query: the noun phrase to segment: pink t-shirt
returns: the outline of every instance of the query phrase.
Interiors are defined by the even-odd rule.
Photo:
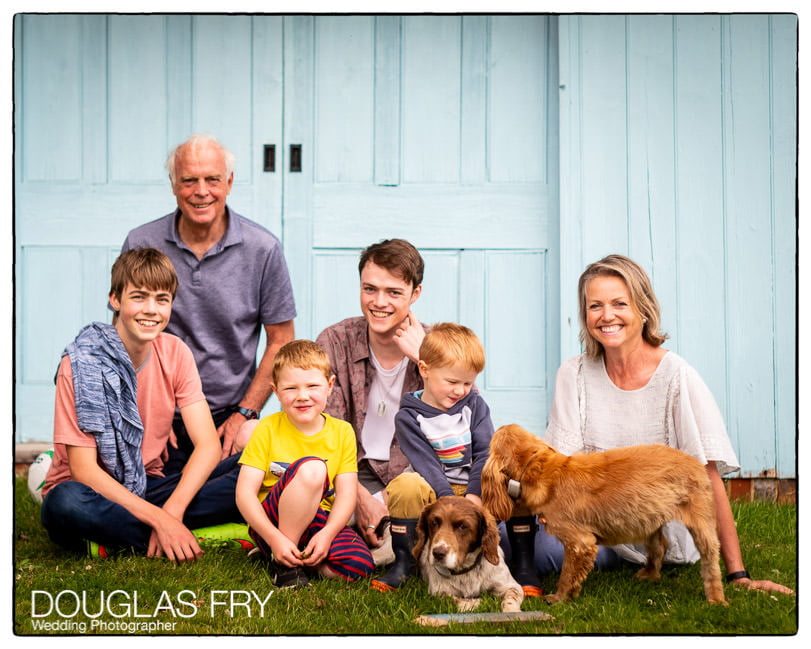
[[[161,333],[153,342],[151,354],[137,371],[137,405],[145,432],[141,451],[147,475],[162,476],[167,444],[176,407],[181,408],[204,399],[200,378],[191,352],[187,345],[173,334]],[[42,491],[43,496],[55,485],[71,478],[66,446],[97,447],[94,435],[80,430],[77,421],[72,370],[69,357],[65,356],[61,361],[57,375],[54,417],[54,458]]]

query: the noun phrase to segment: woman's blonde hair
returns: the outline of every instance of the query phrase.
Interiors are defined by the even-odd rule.
[[[580,276],[578,284],[580,331],[579,338],[586,355],[591,358],[597,358],[603,354],[603,346],[588,332],[587,319],[586,286],[590,280],[600,276],[612,276],[622,278],[630,293],[631,307],[635,309],[643,321],[642,338],[650,344],[657,348],[668,338],[667,334],[660,331],[661,322],[660,307],[647,274],[638,264],[629,258],[618,254],[612,254],[588,266]]]
[[[465,326],[454,323],[440,323],[432,326],[421,344],[419,352],[419,360],[429,366],[440,367],[459,363],[478,374],[483,370],[485,363],[485,353],[482,343],[472,330]]]
[[[305,370],[314,369],[321,371],[328,381],[332,375],[331,363],[327,354],[319,345],[312,341],[303,339],[298,339],[285,344],[275,355],[271,372],[271,382],[276,385],[279,375],[283,369],[296,368]]]

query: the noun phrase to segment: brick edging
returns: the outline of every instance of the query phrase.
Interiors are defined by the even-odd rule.
[[[732,500],[742,500],[746,502],[766,502],[792,504],[796,504],[796,479],[792,478],[781,479],[777,478],[730,478],[724,480],[728,497]]]

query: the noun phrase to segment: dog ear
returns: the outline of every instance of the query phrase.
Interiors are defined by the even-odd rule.
[[[498,520],[508,520],[512,514],[513,503],[507,492],[507,477],[503,471],[505,467],[503,457],[494,444],[491,444],[491,452],[482,470],[481,481],[482,492],[481,496],[484,507]],[[494,435],[493,442],[498,441]]]
[[[432,503],[424,507],[418,520],[417,529],[417,539],[412,551],[412,555],[418,560],[428,536],[427,525],[427,514],[432,507]]]
[[[483,557],[490,563],[496,566],[499,562],[499,555],[498,551],[500,538],[496,522],[492,515],[485,509],[480,509],[480,529],[483,530],[481,542]]]

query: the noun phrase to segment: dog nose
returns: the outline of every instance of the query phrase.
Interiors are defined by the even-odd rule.
[[[443,560],[446,556],[448,552],[447,548],[441,546],[433,547],[432,554],[436,560]]]

